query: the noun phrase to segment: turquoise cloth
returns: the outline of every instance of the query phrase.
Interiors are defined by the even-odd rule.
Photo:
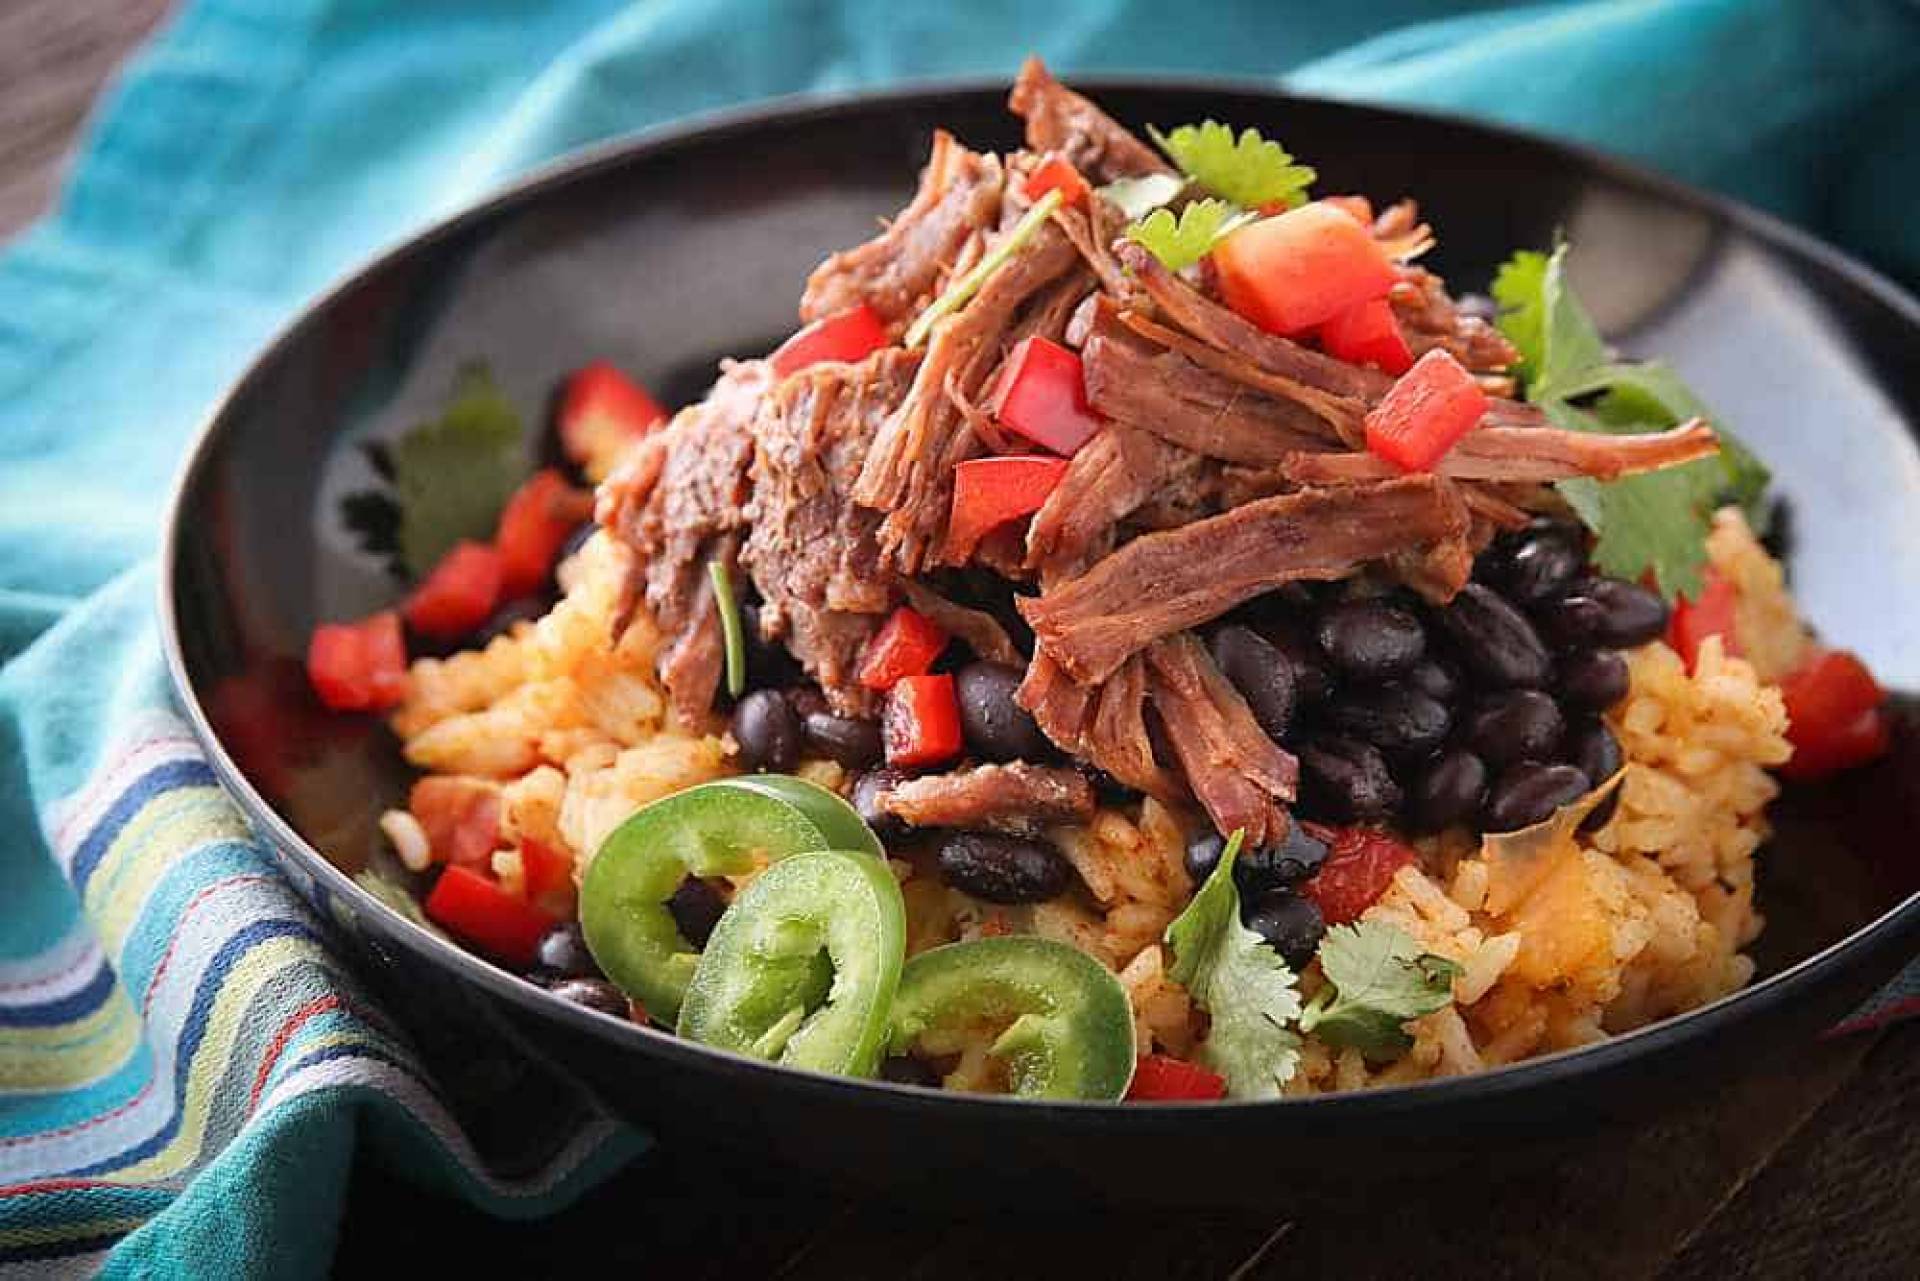
[[[561,1087],[505,1148],[476,1149],[455,1124],[462,1102],[429,1052],[396,1036],[326,956],[323,938],[242,831],[166,711],[152,618],[150,568],[168,481],[209,404],[282,318],[352,262],[544,160],[593,140],[748,99],[968,73],[1008,76],[1030,50],[1064,71],[1157,70],[1273,77],[1312,92],[1472,113],[1590,142],[1763,204],[1912,281],[1920,276],[1920,232],[1908,212],[1920,190],[1920,8],[1893,0],[1643,0],[1509,7],[1421,2],[1205,6],[1101,0],[925,6],[869,3],[342,0],[203,0],[186,6],[103,99],[56,212],[0,257],[0,800],[6,821],[0,871],[0,1185],[0,1258],[98,1263],[124,1275],[294,1275],[323,1271],[351,1158],[360,1144],[500,1213],[537,1213],[561,1202],[639,1144]]]

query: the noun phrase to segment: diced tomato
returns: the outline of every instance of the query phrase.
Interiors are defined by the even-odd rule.
[[[1371,364],[1392,375],[1404,374],[1413,365],[1413,357],[1387,299],[1381,298],[1366,301],[1347,309],[1321,325],[1319,331],[1322,345],[1328,354],[1353,364]]]
[[[1070,465],[1065,459],[1040,455],[986,457],[961,462],[955,466],[953,499],[943,559],[954,565],[965,561],[986,533],[1022,516],[1040,510]]]
[[[948,636],[939,626],[915,610],[904,606],[896,609],[865,647],[857,675],[858,682],[870,689],[887,690],[902,678],[926,673],[948,644]]]
[[[1696,600],[1682,595],[1675,600],[1665,640],[1683,659],[1689,672],[1694,671],[1701,645],[1709,636],[1721,636],[1725,652],[1730,655],[1740,654],[1735,628],[1736,591],[1730,581],[1709,564],[1703,572],[1702,586]]]
[[[1171,1101],[1220,1099],[1226,1095],[1226,1083],[1223,1077],[1193,1063],[1162,1054],[1148,1054],[1138,1060],[1133,1079],[1125,1097],[1130,1101]]]
[[[1383,894],[1400,868],[1413,864],[1417,856],[1415,850],[1378,830],[1362,827],[1336,828],[1307,824],[1307,830],[1328,845],[1328,854],[1319,871],[1301,886],[1300,892],[1315,902],[1328,925],[1352,923]]]
[[[1345,213],[1362,226],[1371,228],[1374,222],[1374,212],[1370,201],[1367,197],[1359,195],[1338,195],[1319,198],[1320,202]]]
[[[425,915],[460,940],[514,967],[527,968],[533,963],[540,939],[555,922],[551,915],[525,900],[514,897],[496,882],[465,866],[448,866],[442,873],[423,904]]]
[[[594,444],[609,432],[639,438],[669,417],[666,410],[643,388],[610,363],[598,360],[578,370],[569,378],[557,420],[562,450],[570,460],[583,465],[600,452]]]
[[[944,673],[905,676],[892,686],[884,707],[882,725],[887,763],[900,767],[919,768],[943,763],[958,756],[962,748],[962,736],[953,676]]]
[[[1488,398],[1469,372],[1450,354],[1439,348],[1429,351],[1395,382],[1383,398],[1364,418],[1367,449],[1408,472],[1429,471],[1481,419],[1488,407]]]
[[[409,794],[408,808],[423,829],[435,860],[461,866],[485,866],[500,843],[500,801],[497,787],[479,779],[442,775],[428,775],[416,780]]]
[[[1103,422],[1088,404],[1080,356],[1073,351],[1037,334],[1020,341],[1009,355],[990,400],[991,411],[1001,424],[1028,440],[1060,455],[1070,456],[1100,430]]]
[[[874,351],[889,346],[885,325],[869,305],[863,303],[812,322],[795,333],[768,358],[775,377],[782,378],[816,363],[827,362],[857,362]]]
[[[410,628],[423,635],[444,640],[457,639],[485,622],[501,599],[503,582],[503,562],[498,550],[488,545],[464,540],[447,552],[427,577],[404,602],[401,609]]]
[[[501,564],[501,593],[507,600],[534,593],[545,583],[560,550],[576,527],[592,514],[592,495],[569,484],[558,470],[546,469],[529,478],[511,497],[500,515],[495,541]]]
[[[1090,186],[1066,158],[1050,152],[1027,178],[1022,190],[1029,201],[1037,201],[1049,191],[1060,190],[1064,204],[1072,205],[1084,202],[1090,194]]]
[[[537,901],[550,894],[569,894],[573,889],[573,861],[567,854],[533,838],[522,838],[519,848],[526,882],[527,898]]]
[[[1781,689],[1789,721],[1787,736],[1795,749],[1790,760],[1779,770],[1785,777],[1801,780],[1818,779],[1865,763],[1885,753],[1890,745],[1891,729],[1881,706],[1885,696],[1865,664],[1850,652],[1828,650],[1820,652],[1782,682]]]
[[[1399,277],[1395,266],[1369,232],[1345,210],[1316,201],[1245,226],[1223,239],[1211,252],[1225,301],[1237,312],[1269,332],[1292,335],[1312,328],[1363,302],[1384,297]]]
[[[358,622],[317,626],[310,640],[307,658],[307,678],[323,704],[336,711],[380,711],[396,706],[405,695],[407,662],[399,615],[385,610]]]

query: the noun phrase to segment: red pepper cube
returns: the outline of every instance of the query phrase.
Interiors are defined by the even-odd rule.
[[[885,325],[869,305],[863,303],[812,322],[794,334],[768,357],[769,363],[776,377],[783,378],[814,364],[825,362],[856,362],[889,344]]]
[[[1390,389],[1364,420],[1367,449],[1408,472],[1429,472],[1464,434],[1473,428],[1488,409],[1488,398],[1470,373],[1448,352],[1438,348],[1428,351]]]
[[[990,400],[990,410],[1002,425],[1028,440],[1061,456],[1071,456],[1102,428],[1102,421],[1088,403],[1080,356],[1069,349],[1042,336],[1031,336],[1019,342],[1008,356]]]
[[[1795,751],[1780,771],[1786,778],[1814,780],[1862,764],[1883,754],[1890,745],[1891,729],[1881,708],[1885,696],[1867,666],[1847,651],[1821,651],[1780,684],[1789,721],[1787,736]]]
[[[591,515],[592,495],[571,486],[557,470],[547,468],[530,477],[509,499],[499,519],[495,541],[501,564],[501,594],[507,600],[533,594],[544,584],[560,551],[577,526]]]
[[[581,368],[569,378],[558,415],[558,431],[563,453],[576,464],[584,464],[602,452],[595,444],[609,434],[638,438],[668,418],[667,412],[648,392],[607,361],[597,361]]]
[[[532,966],[541,938],[554,923],[553,917],[524,900],[514,897],[494,881],[466,866],[449,866],[443,871],[422,906],[427,917],[470,946],[518,969]]]
[[[1710,565],[1704,571],[1701,589],[1696,600],[1679,595],[1672,610],[1665,641],[1681,656],[1690,674],[1696,668],[1700,646],[1709,636],[1720,636],[1727,655],[1737,656],[1741,653],[1735,633],[1735,612],[1737,594],[1731,582]]]
[[[1069,206],[1086,202],[1091,193],[1091,187],[1069,161],[1055,153],[1049,153],[1029,175],[1021,189],[1029,201],[1038,202],[1048,191],[1059,190],[1064,204]]]
[[[1413,849],[1378,830],[1362,827],[1332,828],[1309,824],[1305,828],[1328,846],[1328,854],[1317,873],[1301,885],[1299,892],[1317,904],[1327,925],[1352,923],[1383,894],[1401,868],[1415,863],[1417,856]]]
[[[1226,1095],[1226,1083],[1223,1077],[1191,1062],[1160,1054],[1148,1054],[1137,1061],[1133,1079],[1125,1096],[1128,1101],[1146,1102],[1159,1101],[1202,1101],[1220,1099]]]
[[[407,658],[398,614],[386,610],[353,624],[324,624],[316,628],[310,640],[306,665],[310,684],[324,706],[337,711],[381,711],[397,705],[405,695]]]
[[[1382,297],[1357,304],[1322,324],[1319,331],[1322,346],[1329,355],[1356,365],[1374,365],[1386,373],[1397,376],[1406,372],[1413,364],[1413,355],[1399,327],[1389,302]]]
[[[528,898],[537,902],[549,895],[568,895],[574,890],[573,861],[567,853],[531,837],[523,837],[519,846]]]
[[[883,710],[882,725],[886,756],[889,765],[907,768],[923,768],[945,763],[961,755],[962,735],[953,676],[944,673],[906,676],[893,684]]]
[[[981,458],[964,461],[955,466],[953,498],[943,558],[952,565],[966,561],[985,534],[1011,521],[1039,510],[1059,483],[1070,464],[1062,458],[1038,455]]]
[[[1211,254],[1225,302],[1235,311],[1269,332],[1290,335],[1309,330],[1361,303],[1384,297],[1399,278],[1398,270],[1369,232],[1344,210],[1316,201],[1237,229],[1214,247]]]
[[[860,684],[870,689],[887,690],[902,678],[926,673],[945,649],[949,637],[939,626],[915,610],[904,606],[895,609],[864,649],[857,677]]]
[[[402,610],[408,626],[420,634],[442,640],[456,640],[485,622],[501,599],[503,583],[503,565],[501,555],[489,545],[463,540],[447,552],[428,576],[403,603]]]

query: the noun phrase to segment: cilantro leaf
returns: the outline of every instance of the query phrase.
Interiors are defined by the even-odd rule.
[[[1239,896],[1231,874],[1244,835],[1236,830],[1228,842],[1218,864],[1183,912],[1168,926],[1165,937],[1175,953],[1169,972],[1211,1016],[1210,1031],[1200,1050],[1200,1060],[1225,1078],[1229,1096],[1237,1098],[1275,1098],[1297,1069],[1299,1040],[1287,1025],[1299,1016],[1301,1007],[1294,976],[1283,960],[1240,920]]]
[[[1139,221],[1152,211],[1170,203],[1186,186],[1185,180],[1166,173],[1154,173],[1133,177],[1120,177],[1099,188],[1098,193],[1118,208],[1129,221]]]
[[[1202,259],[1218,240],[1251,219],[1252,215],[1239,211],[1218,200],[1207,199],[1188,203],[1177,218],[1165,208],[1155,210],[1126,229],[1126,238],[1144,246],[1171,271],[1179,271]]]
[[[1300,1026],[1332,1045],[1355,1048],[1370,1058],[1389,1058],[1408,1050],[1413,1041],[1402,1025],[1407,1021],[1443,1008],[1452,1001],[1452,982],[1462,968],[1449,959],[1422,951],[1415,939],[1384,923],[1362,921],[1355,925],[1331,927],[1320,946],[1319,959],[1328,984],[1301,1013]]]
[[[1499,326],[1520,353],[1528,400],[1540,407],[1557,426],[1576,431],[1622,433],[1661,430],[1693,416],[1710,417],[1707,408],[1668,366],[1655,362],[1617,362],[1565,278],[1565,244],[1546,254],[1522,250],[1501,267],[1491,288],[1502,309]],[[1594,559],[1606,573],[1634,580],[1650,575],[1666,596],[1698,593],[1712,508],[1725,501],[1740,502],[1755,520],[1764,520],[1763,494],[1770,477],[1763,463],[1722,428],[1720,454],[1681,467],[1605,482],[1582,478],[1558,482],[1559,491],[1596,536]]]
[[[483,365],[473,364],[460,370],[454,397],[440,417],[415,426],[392,444],[390,451],[399,516],[397,542],[402,566],[417,577],[426,574],[446,551],[462,539],[489,539],[500,512],[525,470],[520,419]]]
[[[1294,163],[1294,158],[1277,143],[1265,139],[1256,129],[1247,128],[1236,138],[1230,127],[1209,119],[1198,126],[1184,125],[1165,135],[1150,127],[1153,138],[1186,175],[1212,193],[1247,209],[1276,205],[1291,207],[1303,203],[1316,174],[1312,168]]]

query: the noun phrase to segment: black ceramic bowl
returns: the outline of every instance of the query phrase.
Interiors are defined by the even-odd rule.
[[[354,549],[337,501],[368,477],[358,442],[393,434],[436,410],[461,362],[483,358],[532,422],[557,378],[593,357],[612,359],[676,402],[699,395],[722,354],[763,352],[790,330],[803,277],[825,252],[860,241],[907,196],[936,125],[982,147],[1010,148],[1018,139],[998,84],[753,109],[615,144],[546,171],[383,256],[314,304],[274,341],[214,414],[183,475],[164,560],[163,605],[173,677],[216,766],[298,887],[367,959],[370,979],[433,995],[441,1014],[523,1038],[597,1086],[617,1109],[656,1129],[890,1183],[984,1172],[1122,1194],[1271,1201],[1286,1171],[1423,1167],[1708,1093],[1759,1054],[1827,1027],[1920,950],[1912,832],[1920,827],[1920,762],[1910,724],[1896,756],[1831,788],[1784,797],[1778,838],[1760,862],[1766,929],[1755,985],[1712,1006],[1597,1046],[1463,1079],[1304,1101],[1176,1107],[1065,1106],[945,1095],[801,1074],[725,1056],[570,1005],[406,922],[348,879],[375,847],[374,817],[407,783],[391,738],[368,720],[324,715],[307,694],[298,663],[312,626],[390,603],[395,586]],[[1920,688],[1920,457],[1907,424],[1920,417],[1920,309],[1844,257],[1765,218],[1596,156],[1473,124],[1285,97],[1258,88],[1109,82],[1091,86],[1115,114],[1134,125],[1214,117],[1277,134],[1320,169],[1323,190],[1416,195],[1442,237],[1434,265],[1459,288],[1480,289],[1509,250],[1571,236],[1575,276],[1612,338],[1629,350],[1669,358],[1773,465],[1793,509],[1795,586],[1810,616],[1899,688]],[[1139,1172],[1173,1168],[1199,1144],[1226,1177],[1182,1188]]]

